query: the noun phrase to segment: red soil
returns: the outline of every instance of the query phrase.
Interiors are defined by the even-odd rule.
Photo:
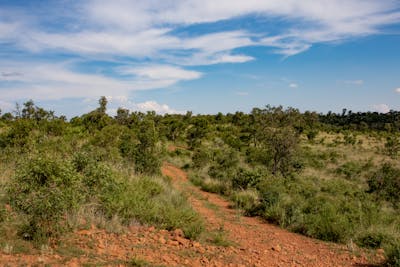
[[[93,227],[88,230],[82,230],[72,234],[61,242],[63,247],[42,250],[31,255],[21,254],[8,254],[4,251],[0,252],[0,266],[80,266],[84,265],[103,266],[126,266],[135,260],[143,260],[155,266],[305,266],[371,266],[367,262],[382,260],[382,255],[369,255],[359,250],[352,253],[347,246],[323,242],[288,232],[276,226],[268,224],[258,218],[241,216],[237,211],[229,208],[229,202],[217,195],[202,191],[188,182],[186,173],[174,166],[166,163],[162,168],[163,175],[171,177],[175,187],[184,192],[188,197],[194,209],[198,211],[205,220],[206,231],[213,232],[223,231],[232,245],[225,247],[193,241],[184,238],[180,230],[170,231],[158,230],[153,227],[139,226],[133,226],[124,234],[111,234]]]

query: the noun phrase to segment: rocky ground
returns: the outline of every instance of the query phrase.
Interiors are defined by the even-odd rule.
[[[383,258],[382,251],[370,252],[360,250],[351,244],[346,246],[323,242],[286,231],[276,226],[268,224],[258,218],[241,216],[239,212],[229,208],[229,202],[217,195],[202,191],[189,183],[185,172],[171,164],[165,163],[162,168],[163,175],[170,177],[176,187],[186,193],[193,206],[204,218],[206,225],[206,237],[199,241],[192,241],[184,238],[181,230],[169,231],[138,225],[132,226],[122,234],[112,234],[94,227],[76,232],[65,238],[59,247],[54,248],[44,247],[39,251],[30,255],[26,254],[7,254],[6,250],[0,251],[0,266],[217,266],[376,266]]]

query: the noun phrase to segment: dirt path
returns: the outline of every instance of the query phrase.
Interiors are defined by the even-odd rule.
[[[221,197],[215,194],[204,192],[188,183],[186,173],[171,164],[164,164],[162,170],[164,175],[171,177],[179,189],[186,191],[193,206],[206,220],[207,227],[208,231],[215,231],[218,229],[222,229],[227,233],[228,237],[237,246],[227,248],[225,253],[229,254],[230,262],[247,266],[367,266],[368,261],[365,255],[355,256],[355,253],[350,253],[349,247],[323,242],[296,234],[288,232],[276,226],[265,223],[258,218],[250,217],[242,217],[234,210],[229,208],[229,203]],[[227,265],[226,262],[221,264]]]
[[[165,163],[162,168],[162,173],[172,179],[173,185],[187,195],[192,205],[204,218],[206,225],[206,237],[212,241],[203,240],[199,242],[185,239],[181,230],[170,231],[158,230],[153,227],[133,225],[123,233],[111,233],[94,227],[73,233],[63,239],[58,247],[54,248],[44,247],[39,251],[27,253],[18,252],[9,253],[4,245],[0,251],[0,266],[153,266],[230,266],[234,267],[253,266],[321,266],[325,267],[336,266],[368,266],[367,262],[372,260],[362,254],[350,253],[348,247],[326,243],[288,232],[277,227],[266,223],[257,218],[242,217],[237,211],[229,208],[229,203],[218,195],[207,193],[202,191],[188,182],[186,173],[171,164]]]

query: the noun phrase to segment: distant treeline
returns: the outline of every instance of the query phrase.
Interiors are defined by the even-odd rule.
[[[233,125],[242,126],[254,122],[254,117],[261,114],[274,113],[275,118],[278,113],[285,113],[294,119],[300,120],[296,124],[297,131],[301,132],[305,129],[315,128],[326,130],[352,130],[365,131],[369,130],[388,131],[396,131],[400,130],[400,111],[396,111],[392,110],[386,113],[372,112],[353,112],[344,108],[341,113],[336,113],[329,111],[327,114],[308,111],[302,113],[298,110],[290,107],[285,110],[282,106],[274,107],[268,105],[264,108],[253,108],[250,113],[245,113],[240,111],[226,114],[220,113],[212,115],[194,115],[190,110],[185,114],[171,114],[159,115],[154,112],[147,112],[145,113],[136,111],[132,112],[123,108],[119,108],[115,117],[109,117],[109,119],[115,119],[119,124],[129,125],[149,116],[157,122],[162,123],[172,121],[179,121],[184,122],[194,118],[203,119],[211,123],[232,123]],[[56,117],[53,111],[47,111],[34,105],[33,101],[29,100],[21,106],[18,103],[14,111],[2,114],[0,109],[0,120],[5,121],[11,121],[21,118],[26,118],[40,120],[60,120],[67,121],[65,116]],[[72,118],[70,122],[80,123],[89,117],[94,118],[90,116],[96,114],[85,114],[81,116]]]
[[[368,112],[360,112],[354,113],[343,108],[343,112],[340,114],[329,112],[326,114],[319,114],[319,122],[329,125],[338,126],[350,129],[361,130],[365,130],[369,129],[390,131],[394,130],[396,131],[400,129],[400,111],[396,111],[392,110],[388,113]]]

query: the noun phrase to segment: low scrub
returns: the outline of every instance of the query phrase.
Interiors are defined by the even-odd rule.
[[[96,209],[93,213],[103,216],[109,221],[117,219],[124,225],[128,225],[133,222],[155,225],[165,229],[182,228],[187,237],[195,238],[201,233],[203,226],[201,219],[192,209],[183,195],[172,189],[169,184],[156,177],[135,176],[129,177],[104,163],[91,160],[87,155],[77,154],[71,161],[54,158],[36,156],[20,164],[16,173],[7,185],[7,201],[11,206],[23,219],[24,223],[20,225],[18,233],[23,239],[32,240],[39,244],[55,240],[63,233],[72,229],[67,221],[67,216],[71,217],[75,214],[85,205],[91,205]],[[7,212],[1,209],[0,216],[3,222]]]

